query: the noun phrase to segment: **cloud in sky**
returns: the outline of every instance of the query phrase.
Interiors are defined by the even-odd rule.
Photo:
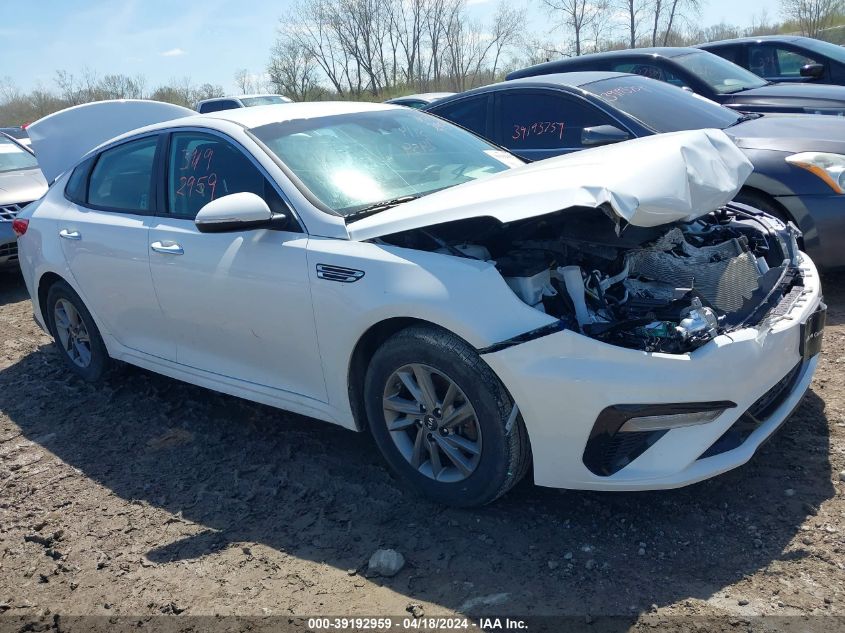
[[[158,53],[163,57],[175,57],[185,55],[186,51],[182,49],[177,47],[178,48],[174,48]]]

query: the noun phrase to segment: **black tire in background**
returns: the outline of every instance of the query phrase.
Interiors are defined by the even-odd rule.
[[[64,281],[57,281],[49,289],[44,310],[49,330],[55,341],[60,355],[66,366],[79,376],[89,382],[95,382],[101,379],[110,367],[110,359],[103,340],[95,323],[89,312],[81,299],[73,289]],[[63,301],[68,303],[76,310],[88,336],[90,352],[90,362],[84,367],[74,362],[69,352],[63,345],[57,328],[55,312],[57,304]]]
[[[514,405],[505,388],[490,368],[469,344],[450,332],[433,326],[412,326],[393,335],[376,351],[368,367],[364,388],[365,405],[371,432],[379,449],[392,470],[415,491],[439,503],[462,507],[478,506],[492,502],[512,488],[527,472],[530,461],[529,440],[521,418],[517,418],[509,430],[505,428]],[[414,467],[398,446],[389,429],[383,401],[398,370],[412,365],[422,365],[447,378],[461,390],[464,401],[472,405],[480,434],[480,454],[471,473],[460,481],[437,481]],[[414,437],[414,431],[409,428],[407,433]]]

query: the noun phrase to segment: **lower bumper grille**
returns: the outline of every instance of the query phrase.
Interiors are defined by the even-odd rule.
[[[723,453],[734,449],[742,445],[748,438],[786,399],[791,393],[801,373],[804,363],[799,361],[786,375],[749,407],[746,411],[725,433],[697,459],[702,459]]]
[[[18,246],[16,242],[13,242],[1,245],[0,246],[0,258],[7,258],[9,261],[18,259]]]

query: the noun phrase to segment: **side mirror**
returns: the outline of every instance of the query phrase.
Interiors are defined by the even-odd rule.
[[[821,64],[808,64],[801,67],[800,72],[800,76],[813,79],[819,79],[823,74],[824,70],[824,66]]]
[[[195,225],[200,232],[207,233],[235,232],[261,228],[283,228],[287,217],[283,214],[274,214],[263,198],[251,192],[242,192],[227,195],[210,202],[201,208],[195,219]]]
[[[600,126],[586,127],[582,130],[581,143],[584,146],[596,146],[614,143],[626,140],[630,138],[628,133],[612,125],[598,125]]]

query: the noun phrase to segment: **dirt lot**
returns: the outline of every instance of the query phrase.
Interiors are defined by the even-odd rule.
[[[622,615],[651,620],[683,614],[730,616],[816,614],[845,614],[845,472],[845,292],[845,274],[824,279],[829,311],[823,356],[812,389],[791,421],[746,466],[714,480],[673,492],[616,494],[547,490],[525,482],[499,502],[480,510],[460,511],[434,506],[403,491],[385,470],[368,437],[187,385],[133,368],[121,368],[104,384],[90,387],[65,372],[48,338],[36,327],[21,279],[4,275],[0,284],[0,610],[9,615],[81,614],[402,615],[414,603],[428,615],[451,613]],[[392,579],[367,577],[367,559],[379,547],[395,548],[407,558],[405,568]]]

